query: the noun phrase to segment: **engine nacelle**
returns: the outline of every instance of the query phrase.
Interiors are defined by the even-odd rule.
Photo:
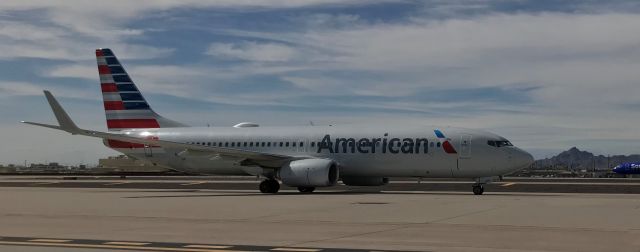
[[[279,176],[283,184],[290,186],[303,187],[321,187],[332,186],[336,184],[338,177],[338,169],[337,165],[333,160],[325,159],[305,159],[301,160],[295,160],[284,166],[279,171]]]
[[[384,177],[342,177],[342,181],[345,185],[352,186],[379,186],[388,184],[389,180],[388,178]]]

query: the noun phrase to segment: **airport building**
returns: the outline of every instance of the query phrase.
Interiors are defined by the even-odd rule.
[[[0,173],[12,173],[16,171],[16,169],[15,165],[9,164],[11,165],[6,166],[2,165],[0,165]]]
[[[168,168],[160,166],[156,166],[148,162],[131,158],[125,155],[120,155],[98,160],[98,167],[91,170],[94,172],[164,172],[168,170]]]
[[[21,167],[15,170],[18,172],[28,172],[45,173],[66,172],[70,171],[70,167],[61,165],[59,163],[55,162],[51,162],[49,163],[33,163],[31,164],[27,167]]]

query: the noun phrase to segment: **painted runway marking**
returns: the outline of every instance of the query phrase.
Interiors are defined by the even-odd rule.
[[[270,250],[273,251],[285,251],[302,252],[314,252],[321,251],[321,249],[316,249],[298,248],[274,248]]]
[[[145,242],[133,241],[119,241],[79,239],[36,238],[38,237],[0,237],[0,248],[4,245],[15,246],[34,246],[41,247],[76,248],[118,250],[146,251],[197,252],[230,252],[253,251],[273,251],[296,252],[365,252],[369,252],[372,250],[358,249],[328,248],[279,247],[269,246],[242,245],[226,244],[228,245],[210,244],[193,244],[185,243],[155,242],[149,241]]]
[[[58,243],[25,242],[0,241],[0,245],[16,245],[39,246],[64,247],[83,248],[90,248],[113,249],[125,249],[134,250],[141,251],[139,250],[154,251],[171,251],[202,252],[239,252],[236,250],[223,250],[207,249],[185,248],[179,248],[157,247],[133,246],[115,245],[93,244],[80,244]]]
[[[186,245],[185,248],[195,248],[212,249],[226,249],[231,247],[232,246],[228,246],[212,245]]]
[[[110,245],[124,245],[137,246],[141,246],[150,244],[151,243],[139,242],[123,242],[113,241],[111,242],[106,242],[103,244]]]
[[[500,186],[505,187],[516,185],[515,184],[517,183],[510,182],[512,183],[507,183]]]
[[[119,185],[131,183],[132,182],[112,182],[114,183],[109,183],[103,185]]]
[[[188,186],[193,185],[204,184],[208,182],[200,181],[199,182],[195,182],[180,184],[180,185],[184,186]]]
[[[71,240],[53,239],[34,239],[32,240],[28,240],[31,242],[42,242],[57,243],[61,243],[73,241]]]

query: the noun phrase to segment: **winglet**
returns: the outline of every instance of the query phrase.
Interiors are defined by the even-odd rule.
[[[72,120],[66,112],[55,98],[50,91],[44,90],[44,93],[58,122],[60,126],[59,128],[70,133],[74,134],[81,131]]]

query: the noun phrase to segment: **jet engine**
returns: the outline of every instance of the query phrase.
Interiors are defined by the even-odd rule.
[[[345,185],[352,186],[379,186],[388,184],[389,180],[388,178],[384,177],[342,177],[342,181]]]
[[[304,159],[302,160],[295,160],[284,166],[279,171],[279,176],[283,184],[296,187],[321,187],[332,186],[336,184],[338,177],[338,169],[337,165],[333,160],[325,159]]]

